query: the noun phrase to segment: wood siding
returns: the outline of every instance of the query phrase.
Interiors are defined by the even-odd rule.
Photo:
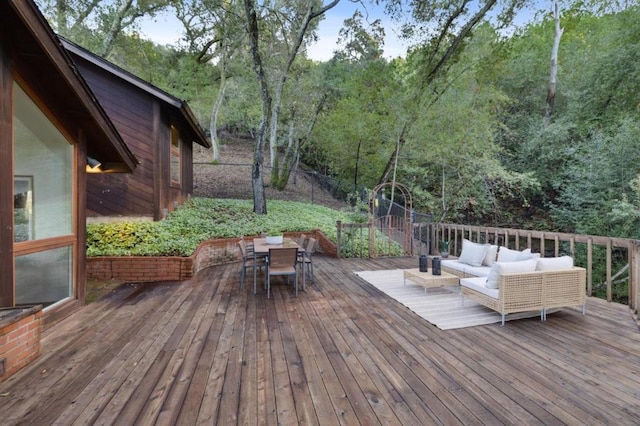
[[[139,162],[134,174],[89,174],[87,181],[87,208],[89,216],[137,216],[152,215],[154,208],[154,196],[153,192],[156,145],[153,140],[153,99],[149,95],[133,89],[118,78],[78,58],[77,63],[82,74],[123,139]]]
[[[0,169],[0,307],[13,306],[13,174],[11,164],[13,157],[12,126],[12,80],[9,55],[5,46],[0,42]],[[0,35],[5,35],[0,29]]]
[[[181,163],[181,183],[178,187],[171,185],[170,166],[170,129],[172,124],[172,118],[161,102],[148,93],[134,86],[117,76],[80,57],[74,57],[83,76],[139,163],[133,174],[89,174],[87,185],[87,207],[89,216],[149,216],[157,220],[163,219],[165,210],[172,211],[176,204],[182,203],[193,190],[192,163],[192,142],[183,140]],[[179,128],[182,136],[184,129]]]

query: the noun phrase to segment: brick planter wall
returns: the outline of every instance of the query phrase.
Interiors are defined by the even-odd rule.
[[[143,256],[133,257],[103,257],[87,258],[87,278],[94,280],[106,280],[117,279],[126,282],[182,281],[193,277],[201,270],[212,266],[239,261],[240,256],[237,244],[240,238],[207,240],[200,245],[191,257],[147,257]],[[319,230],[305,232],[307,236],[316,238],[319,243],[318,251],[330,256],[336,256],[336,246]],[[304,232],[294,233],[286,233],[287,237],[296,238]],[[254,237],[244,237],[248,241]]]
[[[36,358],[40,355],[40,340],[43,326],[42,319],[42,306],[38,305],[30,308],[17,308],[3,311],[0,320],[0,383]]]

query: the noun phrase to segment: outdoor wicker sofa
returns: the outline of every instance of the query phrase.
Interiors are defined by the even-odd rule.
[[[504,323],[506,314],[530,311],[540,311],[542,320],[546,320],[546,312],[550,309],[574,306],[582,306],[582,313],[585,314],[586,288],[586,269],[579,267],[572,267],[572,269],[510,273],[498,275],[498,288],[494,289],[486,286],[487,277],[461,278],[460,283],[462,295],[500,313],[502,317],[502,326]]]

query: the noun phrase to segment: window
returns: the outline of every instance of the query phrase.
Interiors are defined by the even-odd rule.
[[[171,125],[171,141],[170,164],[171,184],[180,186],[181,182],[181,149],[180,136],[179,132],[177,128]]]
[[[46,306],[71,296],[73,289],[73,256],[76,239],[74,228],[74,147],[23,89],[15,82],[13,86],[14,110],[13,124],[14,146],[14,220],[15,296],[16,304],[31,304],[42,303]]]

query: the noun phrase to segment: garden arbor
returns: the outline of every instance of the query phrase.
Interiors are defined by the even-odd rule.
[[[371,256],[375,257],[378,245],[376,241],[376,229],[381,234],[385,236],[384,243],[390,245],[394,243],[401,245],[405,254],[412,254],[412,214],[413,210],[411,193],[406,186],[396,182],[388,182],[377,185],[370,194],[369,201],[372,227],[370,228],[371,232],[370,238],[372,249]],[[401,200],[403,204],[395,203],[396,199]],[[388,192],[390,195],[388,199],[385,197]]]

